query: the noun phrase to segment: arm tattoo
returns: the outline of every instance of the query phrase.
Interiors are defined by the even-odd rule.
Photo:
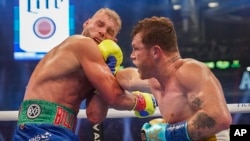
[[[199,98],[195,98],[192,103],[193,106],[195,110],[201,109],[200,108],[200,107],[202,103],[202,102]]]
[[[212,117],[210,117],[205,113],[198,113],[198,115],[197,115],[195,120],[193,121],[193,125],[196,129],[207,128],[211,128],[215,127],[216,122],[215,121]],[[200,109],[201,106],[203,102],[198,98],[195,98],[192,103],[194,107],[196,110]]]
[[[204,128],[202,129],[209,128],[214,128],[216,123],[215,120],[215,118],[214,120],[211,116],[210,118],[206,113],[198,113],[197,117],[196,118],[193,122],[193,126],[197,129],[199,129]]]

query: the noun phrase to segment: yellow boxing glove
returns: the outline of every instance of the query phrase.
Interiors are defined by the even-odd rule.
[[[107,40],[103,40],[98,46],[102,54],[105,61],[109,67],[113,74],[115,74],[120,68],[120,66],[123,60],[123,54],[120,48],[117,43],[112,40],[106,39]]]
[[[136,103],[133,109],[136,117],[141,118],[145,118],[150,116],[154,114],[156,106],[157,106],[157,103],[153,95],[149,93],[144,93],[139,91],[135,91],[131,93],[134,94],[135,94],[136,98]]]

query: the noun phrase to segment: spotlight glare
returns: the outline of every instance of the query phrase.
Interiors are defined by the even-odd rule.
[[[173,4],[173,9],[176,10],[180,10],[181,9],[181,5],[177,4],[175,4],[174,6]]]
[[[208,7],[212,8],[220,6],[219,5],[219,3],[217,2],[209,2],[208,5]]]

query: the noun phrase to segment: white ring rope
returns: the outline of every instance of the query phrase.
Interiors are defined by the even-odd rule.
[[[227,104],[228,107],[230,112],[233,113],[250,113],[250,103],[235,103],[233,104]],[[113,109],[109,109],[108,111],[107,118],[120,118],[135,117],[134,112],[132,111],[122,111]],[[0,111],[0,121],[17,121],[18,117],[18,111]],[[86,114],[86,110],[82,109],[78,112],[77,118],[87,118]],[[156,108],[155,114],[151,116],[153,117],[155,116],[159,116],[161,115],[160,112],[158,108]]]

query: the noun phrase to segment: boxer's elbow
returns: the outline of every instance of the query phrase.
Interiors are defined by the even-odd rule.
[[[232,119],[231,114],[226,114],[221,116],[220,117],[220,118],[217,122],[219,125],[221,129],[229,129],[231,124],[232,124]]]
[[[95,117],[88,117],[88,119],[91,123],[96,124],[98,124],[102,122],[105,118]]]
[[[98,124],[102,122],[106,117],[107,116],[107,112],[99,113],[90,112],[86,112],[87,118],[90,122],[94,124]]]
[[[232,119],[231,115],[226,117],[225,116],[224,124],[223,122],[223,127],[226,129],[230,128],[230,126],[232,123]]]

